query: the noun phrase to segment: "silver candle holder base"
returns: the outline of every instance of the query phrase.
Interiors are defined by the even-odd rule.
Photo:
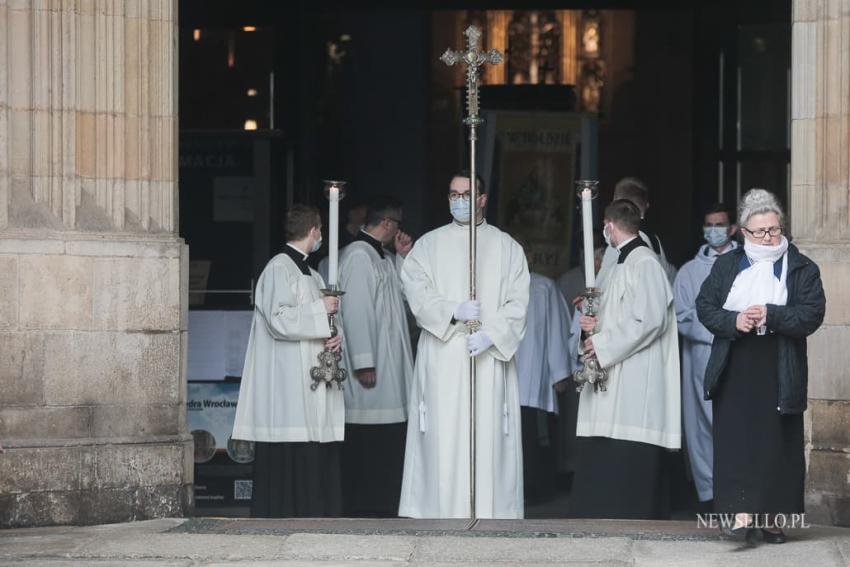
[[[577,392],[581,392],[587,384],[592,384],[594,392],[602,391],[606,391],[607,387],[608,374],[606,370],[601,367],[595,353],[581,355],[581,360],[583,364],[583,368],[574,373],[573,378],[576,384],[576,388]],[[599,299],[602,293],[601,289],[595,288],[588,288],[581,294],[584,299],[582,303],[582,311],[584,315],[591,316],[596,316],[599,308]],[[595,327],[590,333],[582,333],[582,340],[597,333]]]
[[[346,369],[340,367],[341,353],[336,352],[326,347],[317,356],[319,364],[311,368],[310,375],[313,382],[311,386],[311,390],[315,391],[320,385],[324,384],[326,388],[331,388],[335,383],[339,389],[343,389],[343,383],[347,377],[347,373]],[[346,293],[340,290],[334,285],[324,289],[320,290],[325,297],[340,297]],[[328,320],[331,334],[330,338],[338,336],[338,330],[335,320],[335,314],[328,314]]]

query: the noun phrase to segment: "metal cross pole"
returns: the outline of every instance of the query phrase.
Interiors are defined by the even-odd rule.
[[[476,26],[469,26],[464,33],[467,39],[467,46],[465,51],[446,50],[440,59],[449,66],[460,62],[466,64],[466,99],[467,115],[463,122],[469,127],[470,161],[470,207],[471,213],[469,227],[469,296],[472,301],[476,298],[477,232],[478,216],[477,211],[478,193],[476,169],[476,154],[477,128],[483,121],[479,116],[479,68],[486,63],[497,64],[502,63],[502,55],[498,50],[480,51],[479,45],[482,34]],[[476,508],[476,364],[475,357],[470,357],[470,412],[469,435],[470,454],[469,481],[470,519],[477,519]],[[470,335],[480,328],[480,321],[471,321],[466,324]]]

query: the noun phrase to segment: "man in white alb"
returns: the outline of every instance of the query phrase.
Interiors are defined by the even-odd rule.
[[[482,220],[478,228],[477,300],[469,301],[468,238],[471,206],[475,206],[481,220],[487,198],[481,179],[477,180],[479,195],[476,203],[469,202],[470,174],[464,171],[451,179],[447,201],[454,221],[419,238],[405,261],[401,272],[406,298],[421,329],[411,394],[402,492],[399,515],[418,518],[471,518],[469,493],[470,453],[470,397],[469,356],[477,358],[476,410],[476,518],[522,518],[524,510],[519,396],[514,356],[524,334],[529,294],[529,276],[525,256],[520,246],[508,235]],[[469,336],[465,321],[478,320],[483,325],[479,331]]]
[[[693,259],[682,266],[674,283],[674,291],[678,328],[682,338],[682,355],[683,421],[690,465],[699,502],[707,502],[713,500],[713,464],[712,401],[704,399],[704,377],[714,337],[698,320],[695,303],[701,287],[711,270],[717,257],[738,247],[732,237],[738,229],[733,223],[730,210],[720,203],[707,210],[704,217],[703,233],[706,244],[702,245]]]

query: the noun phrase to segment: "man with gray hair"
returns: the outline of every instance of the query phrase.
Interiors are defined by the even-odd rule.
[[[659,237],[646,229],[645,216],[650,206],[649,197],[649,191],[645,183],[636,177],[623,177],[615,186],[613,200],[624,199],[629,201],[636,205],[640,212],[640,229],[638,234],[657,256],[667,276],[668,280],[672,285],[676,275],[676,268],[668,261]],[[616,263],[618,255],[615,249],[611,247],[610,242],[604,256],[601,269],[597,278],[597,286],[604,289],[604,282],[610,274],[611,270]]]

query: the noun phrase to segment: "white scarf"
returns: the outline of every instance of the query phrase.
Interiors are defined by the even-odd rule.
[[[787,290],[786,281],[788,261],[787,257],[788,241],[783,235],[778,245],[774,246],[759,245],[746,240],[744,244],[744,251],[752,265],[740,272],[734,281],[723,308],[728,310],[740,312],[754,305],[785,305],[787,301]],[[778,280],[774,274],[774,263],[781,258],[782,262],[781,276]]]

